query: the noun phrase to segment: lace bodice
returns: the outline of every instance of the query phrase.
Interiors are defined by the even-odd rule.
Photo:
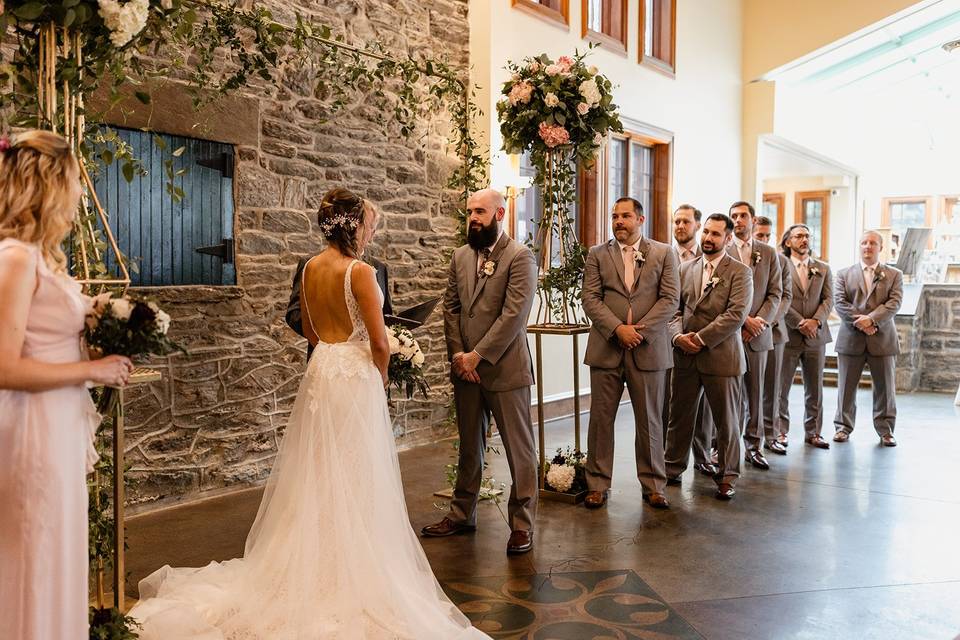
[[[346,305],[349,313],[353,329],[350,337],[347,341],[354,342],[369,342],[369,334],[360,314],[359,306],[355,297],[352,291],[352,274],[354,266],[360,261],[354,259],[346,270],[344,281],[344,292]],[[383,304],[383,293],[377,288],[380,299],[380,303]]]

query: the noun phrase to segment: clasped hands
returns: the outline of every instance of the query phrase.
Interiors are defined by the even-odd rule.
[[[621,347],[630,350],[638,346],[643,342],[644,337],[640,332],[648,327],[644,324],[639,323],[635,324],[622,324],[615,329],[615,334]]]
[[[465,381],[480,384],[480,378],[476,369],[482,357],[475,350],[468,353],[458,352],[453,356],[452,363],[453,372],[460,378]]]
[[[871,317],[867,315],[858,315],[854,317],[853,326],[868,336],[874,335],[878,332],[878,328]]]
[[[688,355],[695,355],[701,351],[705,346],[695,332],[688,332],[690,333],[679,334],[674,340],[674,345],[679,348]]]
[[[797,326],[797,328],[803,336],[810,338],[814,338],[816,337],[820,327],[820,323],[814,318],[809,318],[801,321]]]
[[[747,342],[759,336],[768,326],[767,322],[762,318],[758,317],[747,317],[741,330],[742,341]]]

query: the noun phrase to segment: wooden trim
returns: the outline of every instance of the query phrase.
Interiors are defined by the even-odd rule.
[[[639,5],[638,63],[642,65],[664,74],[672,78],[676,78],[676,17],[677,13],[676,0],[654,0],[655,3],[669,2],[670,10],[669,25],[663,22],[654,25],[654,39],[653,52],[649,57],[645,53],[645,28],[648,17],[646,13],[646,4],[645,0],[640,0]],[[668,51],[663,51],[663,38],[669,38]],[[659,30],[659,43],[657,39],[657,30]]]
[[[794,221],[800,223],[807,224],[804,216],[804,212],[802,204],[804,200],[822,199],[822,209],[821,236],[820,240],[821,248],[820,255],[816,256],[821,260],[828,261],[829,251],[829,207],[832,194],[830,190],[821,190],[819,191],[804,191],[795,193]]]
[[[512,0],[512,7],[519,9],[555,25],[562,25],[569,29],[569,0],[560,0],[560,11],[553,9],[532,0]]]
[[[952,220],[948,213],[952,207],[951,204],[960,201],[960,194],[955,194],[953,195],[943,195],[940,199],[940,205],[937,216],[937,224],[944,223],[948,224],[953,223],[960,223],[960,219]]]
[[[581,0],[581,33],[582,37],[598,44],[602,47],[621,54],[627,55],[627,26],[629,21],[628,4],[627,0],[619,0],[621,16],[619,37],[610,33],[594,31],[588,27],[589,21],[589,0]],[[601,23],[606,22],[606,17],[601,16]],[[614,3],[618,0],[610,0]]]
[[[892,227],[891,222],[890,205],[895,204],[924,203],[925,207],[925,226],[932,227],[934,198],[931,196],[915,196],[911,197],[903,197],[881,198],[881,227]]]
[[[762,202],[774,202],[777,206],[776,236],[775,240],[778,246],[785,229],[785,193],[763,193]]]

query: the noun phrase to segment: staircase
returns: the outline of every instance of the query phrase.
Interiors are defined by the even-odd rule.
[[[838,369],[837,354],[828,352],[825,358],[825,364],[823,374],[823,387],[836,387],[838,383]],[[859,388],[872,388],[871,375],[868,367],[865,367],[864,371],[861,376],[859,384]],[[802,384],[802,375],[799,365],[794,377],[794,384]]]

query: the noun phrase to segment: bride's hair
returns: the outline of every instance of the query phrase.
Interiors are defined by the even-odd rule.
[[[62,242],[71,229],[79,203],[79,166],[68,142],[60,136],[48,131],[32,130],[19,133],[12,141],[5,136],[0,140],[0,230],[0,240],[10,238],[39,245],[45,259],[51,267],[59,271],[66,270],[66,258],[61,247]]]
[[[364,221],[366,201],[346,188],[334,188],[324,194],[318,212],[318,225],[326,240],[344,254],[355,258],[360,256],[358,232]]]

